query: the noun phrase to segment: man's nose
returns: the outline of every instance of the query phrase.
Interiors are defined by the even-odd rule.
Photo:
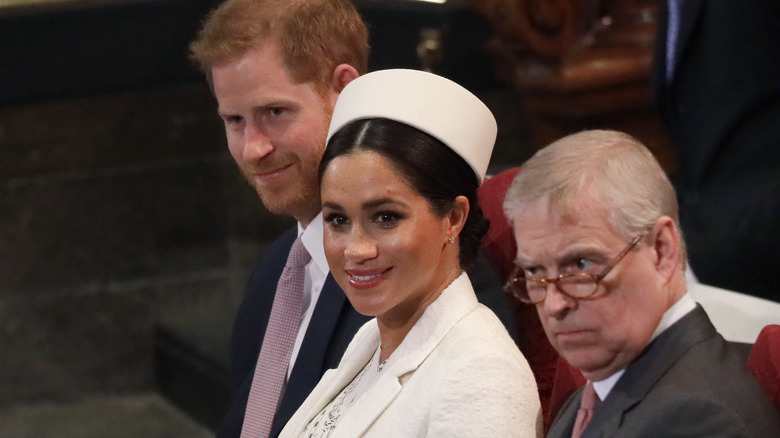
[[[575,300],[561,292],[558,288],[556,282],[548,282],[546,285],[546,292],[543,304],[545,312],[549,315],[558,318],[565,316],[573,306]]]
[[[274,147],[269,137],[253,123],[247,123],[244,136],[245,142],[243,150],[243,157],[245,161],[252,162],[262,159],[273,151]]]

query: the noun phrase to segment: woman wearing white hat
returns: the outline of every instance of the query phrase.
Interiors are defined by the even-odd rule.
[[[351,82],[341,93],[334,110],[320,172],[326,255],[333,275],[357,311],[374,317],[355,335],[338,368],[327,372],[281,433],[281,437],[533,437],[541,435],[541,410],[534,378],[528,364],[497,317],[477,300],[468,277],[462,268],[474,258],[487,226],[477,203],[476,190],[483,179],[496,137],[496,122],[484,103],[452,81],[429,73],[410,70],[387,70],[370,73]]]

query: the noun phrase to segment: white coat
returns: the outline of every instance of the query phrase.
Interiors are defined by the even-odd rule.
[[[488,309],[478,302],[466,273],[459,276],[427,309],[395,351],[376,384],[341,417],[330,438],[378,437],[399,438],[422,437],[477,437],[482,438],[541,437],[541,409],[536,384],[530,367],[497,317]],[[369,362],[381,341],[375,318],[364,325],[350,343],[337,369],[328,371],[282,431],[280,438],[299,438],[312,419],[340,393]]]

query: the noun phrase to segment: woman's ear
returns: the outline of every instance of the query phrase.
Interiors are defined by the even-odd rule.
[[[447,216],[449,222],[447,231],[449,236],[458,236],[465,225],[470,209],[469,199],[462,195],[455,198],[451,209]]]
[[[680,258],[680,234],[677,226],[673,219],[667,216],[662,216],[657,220],[653,230],[654,239],[652,245],[656,258],[656,270],[662,277],[665,283],[671,280],[672,276],[681,263]]]

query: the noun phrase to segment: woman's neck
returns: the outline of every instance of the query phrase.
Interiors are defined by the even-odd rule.
[[[377,321],[380,334],[381,349],[379,358],[379,362],[387,360],[402,342],[417,322],[422,316],[429,305],[435,301],[441,294],[460,274],[460,269],[459,269],[447,276],[441,287],[437,288],[433,293],[426,295],[425,299],[417,303],[412,303],[413,310],[396,309],[383,315],[377,316]]]

